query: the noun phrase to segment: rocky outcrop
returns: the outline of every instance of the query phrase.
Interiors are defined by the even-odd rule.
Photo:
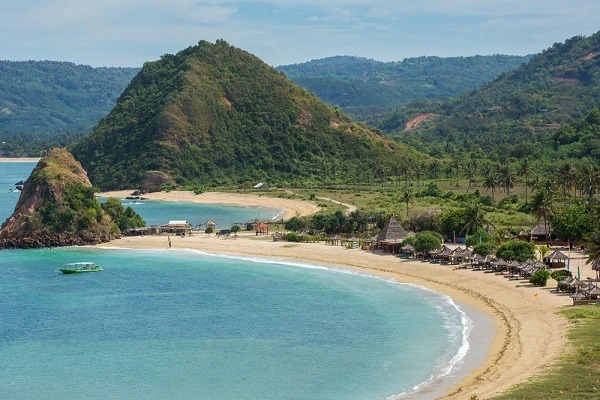
[[[119,235],[119,229],[108,214],[104,211],[96,199],[86,172],[66,149],[53,149],[40,161],[25,184],[14,212],[2,225],[0,232],[0,248],[32,248],[95,244],[111,241]]]

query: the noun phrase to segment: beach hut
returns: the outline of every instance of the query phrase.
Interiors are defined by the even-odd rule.
[[[544,243],[553,239],[554,238],[551,227],[549,223],[545,224],[539,224],[535,226],[532,230],[530,235],[531,241],[540,243]]]
[[[214,228],[215,230],[217,225],[215,221],[209,220],[207,220],[204,224],[208,230],[208,228],[210,228],[214,230]]]
[[[179,235],[181,236],[188,235],[191,233],[192,228],[191,224],[189,224],[187,220],[171,220],[165,225],[160,225],[160,233],[163,233]]]
[[[558,250],[555,250],[545,257],[544,258],[544,263],[550,268],[565,268],[566,264],[567,259],[568,261],[568,256]]]
[[[276,232],[272,234],[272,240],[275,242],[283,240],[284,236],[283,233],[279,232]]]
[[[381,247],[383,251],[391,253],[398,253],[400,249],[402,241],[408,237],[409,232],[404,229],[397,221],[397,220],[392,217],[388,223],[384,227],[377,236],[376,245]]]

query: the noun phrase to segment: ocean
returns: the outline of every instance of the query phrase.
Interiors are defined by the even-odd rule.
[[[176,249],[146,250],[83,247],[33,250],[5,250],[0,252],[0,391],[6,399],[291,399],[386,399],[394,396],[416,398],[418,390],[431,390],[445,381],[457,380],[465,370],[480,326],[447,296],[413,285],[398,284],[378,278],[323,267],[265,260],[208,255],[197,251]],[[104,271],[63,276],[56,270],[65,263],[91,260],[104,267]],[[162,203],[168,215],[178,204]],[[10,183],[17,174],[12,169]]]

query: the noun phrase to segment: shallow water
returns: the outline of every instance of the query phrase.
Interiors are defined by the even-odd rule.
[[[200,398],[223,399],[239,398],[284,399],[381,399],[406,391],[443,373],[464,343],[464,316],[445,296],[413,286],[395,284],[379,279],[322,269],[205,255],[191,251],[168,250],[152,251],[69,248],[65,249],[2,251],[0,282],[0,386],[4,397],[13,399]],[[94,259],[105,271],[65,276],[55,271],[62,263]]]
[[[381,399],[402,393],[425,399],[441,393],[441,386],[458,382],[467,365],[479,365],[485,353],[467,352],[470,322],[449,298],[418,287],[391,283],[384,280],[315,267],[209,256],[196,252],[171,249],[142,251],[88,248],[1,251],[0,262],[0,397],[14,399],[119,399],[123,398],[168,399],[208,398],[213,399],[247,398],[276,399]],[[278,210],[162,202],[131,204],[151,224],[165,223],[170,219],[186,219],[195,224],[213,218],[224,228],[236,223],[275,214]],[[8,193],[17,181],[26,179],[35,164],[0,163],[0,219],[10,216],[20,193]],[[66,262],[93,260],[106,268],[101,272],[64,276],[55,270]],[[469,341],[484,350],[489,343],[478,344],[479,335]],[[414,395],[416,389],[425,390],[423,395]],[[489,322],[475,324],[475,331]]]

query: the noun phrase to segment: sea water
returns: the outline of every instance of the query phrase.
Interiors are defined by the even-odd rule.
[[[459,374],[473,342],[472,321],[448,297],[416,286],[402,285],[375,278],[315,266],[206,255],[198,252],[175,249],[155,250],[124,250],[105,248],[66,248],[56,249],[0,251],[0,398],[15,399],[193,399],[380,399],[413,394],[423,389],[433,393],[437,384]],[[0,164],[0,219],[11,215],[19,194],[10,192],[16,182],[26,179],[35,164]],[[105,271],[65,276],[55,271],[65,263],[91,260],[103,266]],[[151,203],[157,215],[176,210],[178,203],[150,202],[138,205],[140,214]],[[251,218],[256,209],[240,208],[251,215],[227,214],[232,207],[223,207],[227,223]],[[191,219],[201,205],[188,203],[190,213],[172,218]]]
[[[6,399],[192,399],[381,399],[427,386],[456,367],[466,351],[469,319],[449,298],[417,286],[401,285],[380,279],[316,267],[228,257],[209,256],[198,252],[178,250],[136,250],[81,248],[31,250],[3,250],[0,256],[0,393]],[[103,271],[64,276],[55,270],[64,263],[91,260],[104,267]]]
[[[120,199],[124,206],[130,206],[142,216],[148,226],[166,224],[171,220],[186,220],[194,226],[203,225],[209,220],[217,222],[217,229],[228,229],[234,224],[243,223],[257,219],[270,221],[281,219],[283,210],[265,207],[246,207],[179,202]],[[8,163],[0,163],[0,224],[13,213],[15,205],[21,193],[14,190],[16,182],[25,181],[37,163]],[[100,198],[101,202],[107,199]]]

